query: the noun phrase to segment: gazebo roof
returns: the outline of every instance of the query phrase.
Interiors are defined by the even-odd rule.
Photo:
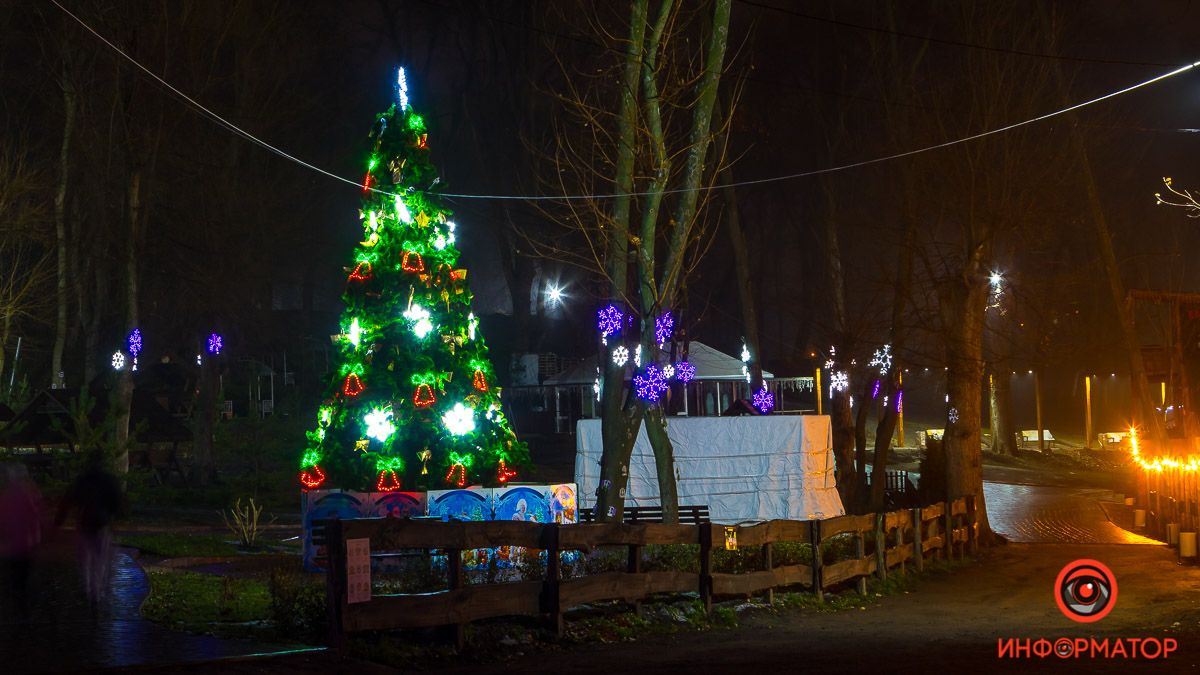
[[[696,340],[691,340],[689,344],[688,362],[696,368],[696,374],[693,381],[724,381],[743,380],[742,361],[735,357],[724,353]],[[561,373],[546,378],[543,383],[547,386],[593,384],[596,376],[596,363],[593,359],[585,361]],[[774,379],[774,374],[764,370],[762,375],[766,379]],[[677,352],[681,352],[682,346],[678,345]]]
[[[68,440],[60,430],[72,428],[72,409],[77,406],[80,395],[80,389],[46,389],[39,392],[28,405],[18,412],[6,426],[7,431],[0,437],[0,442],[7,444],[42,445],[66,444]],[[193,434],[184,424],[170,414],[148,393],[135,389],[131,407],[130,428],[139,442],[169,442],[190,440]],[[108,412],[109,390],[96,388],[88,393],[94,402],[88,416],[90,424],[94,427],[101,425]]]

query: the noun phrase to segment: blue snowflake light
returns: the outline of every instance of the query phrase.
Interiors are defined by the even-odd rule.
[[[655,326],[655,332],[656,340],[660,346],[664,344],[673,336],[674,321],[670,311],[666,311],[656,319]]]
[[[764,387],[753,395],[752,402],[754,406],[760,413],[765,415],[769,413],[773,410],[775,403],[775,398],[773,393],[768,390],[764,383]]]
[[[142,350],[143,346],[143,339],[139,328],[135,328],[129,335],[127,339],[129,353],[136,359]]]
[[[696,370],[695,366],[686,361],[680,361],[676,367],[676,376],[679,381],[686,385],[689,382],[696,376]]]
[[[653,364],[645,368],[644,375],[638,375],[634,377],[634,384],[638,397],[649,402],[657,402],[668,389],[666,378],[663,372]]]
[[[614,305],[611,304],[598,311],[598,328],[603,338],[619,333],[621,329],[621,325],[625,315]]]

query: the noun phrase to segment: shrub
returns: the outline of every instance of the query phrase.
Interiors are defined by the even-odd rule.
[[[327,629],[325,586],[323,577],[314,577],[290,568],[277,567],[272,569],[269,581],[270,613],[277,629],[282,636],[305,641],[318,641],[322,639]]]

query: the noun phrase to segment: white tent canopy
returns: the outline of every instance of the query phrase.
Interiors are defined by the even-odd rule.
[[[689,342],[688,362],[696,368],[695,380],[733,381],[745,379],[742,370],[742,360],[719,351],[701,342],[693,340]],[[590,385],[596,380],[596,361],[587,360],[572,368],[544,380],[544,386],[570,385]],[[764,370],[763,375],[764,379],[774,379],[774,374]],[[676,353],[682,354],[682,345],[676,342]]]
[[[776,519],[812,520],[836,517],[845,513],[836,486],[830,439],[830,417],[822,415],[667,418],[667,432],[673,446],[679,505],[708,505],[713,522],[730,523]],[[594,507],[600,480],[600,462],[603,448],[600,419],[578,421],[575,478],[578,485],[577,497],[581,507]],[[637,437],[630,460],[626,506],[659,505],[656,462],[643,424]]]

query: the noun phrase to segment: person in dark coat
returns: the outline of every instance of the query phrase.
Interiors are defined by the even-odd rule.
[[[29,588],[35,550],[41,540],[41,495],[22,464],[0,465],[0,574],[7,579],[9,594],[21,618],[28,614]]]
[[[75,515],[81,573],[88,598],[93,604],[98,604],[107,593],[112,560],[111,549],[112,542],[111,525],[121,508],[124,499],[120,481],[99,462],[93,459],[70,487],[60,503],[55,523],[60,526],[70,513]]]

